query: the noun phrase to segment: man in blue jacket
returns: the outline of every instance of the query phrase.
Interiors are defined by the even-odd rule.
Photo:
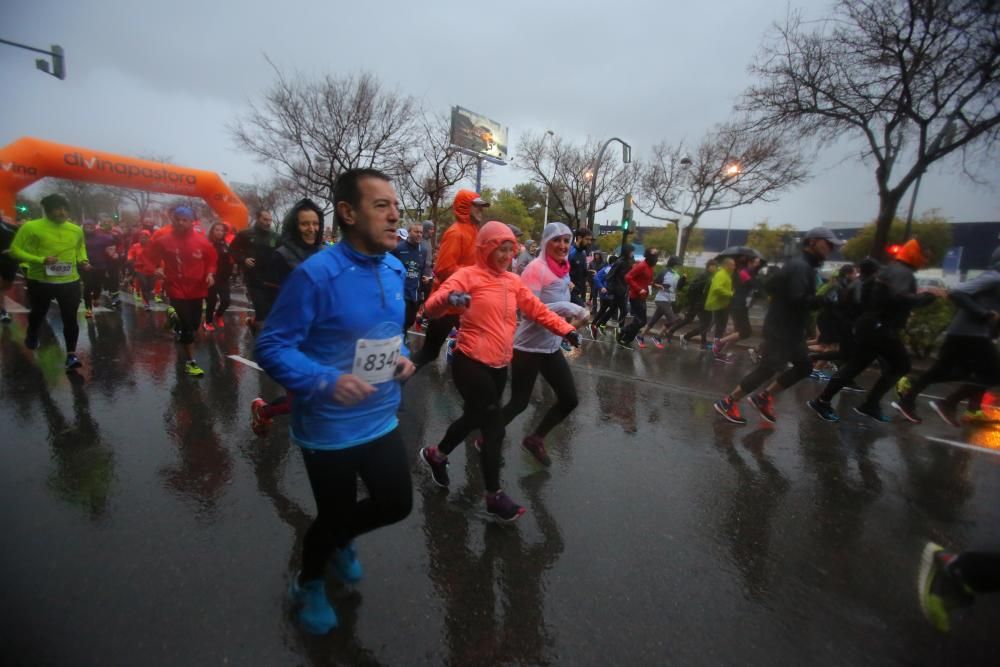
[[[422,286],[430,281],[427,277],[427,253],[422,243],[423,239],[423,224],[414,222],[410,224],[407,230],[400,229],[398,233],[400,240],[392,254],[400,260],[406,272],[404,288],[404,297],[406,309],[403,329],[404,337],[406,332],[413,323],[420,304],[423,291]]]
[[[363,576],[354,546],[355,537],[406,518],[412,507],[412,492],[408,460],[400,434],[396,414],[400,399],[400,384],[415,371],[401,334],[405,308],[403,294],[405,269],[390,253],[397,245],[398,200],[387,175],[367,168],[343,172],[334,184],[334,214],[344,241],[320,251],[299,265],[285,281],[257,343],[257,359],[268,374],[292,393],[291,438],[301,448],[318,513],[304,537],[301,572],[294,577],[289,590],[304,630],[322,635],[337,625],[337,617],[325,593],[324,571],[329,561],[340,580],[354,584]],[[364,482],[369,497],[357,500],[357,477]]]

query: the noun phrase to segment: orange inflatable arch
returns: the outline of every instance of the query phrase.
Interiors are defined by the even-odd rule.
[[[0,210],[13,219],[15,215],[16,196],[19,191],[44,177],[50,177],[89,182],[183,196],[198,197],[204,200],[220,219],[238,229],[248,226],[248,210],[238,196],[231,190],[217,173],[193,169],[60,144],[29,137],[24,137],[0,149]]]

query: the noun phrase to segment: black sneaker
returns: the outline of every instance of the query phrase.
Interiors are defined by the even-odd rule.
[[[890,402],[891,406],[895,409],[907,420],[912,423],[917,424],[922,423],[922,419],[916,414],[915,406],[904,400]]]
[[[633,346],[630,342],[626,342],[618,338],[617,343],[617,344],[620,348],[628,350],[633,350]]]
[[[860,415],[868,417],[877,422],[882,423],[887,423],[891,420],[884,415],[878,405],[872,406],[863,404],[852,408],[854,412]]]
[[[823,419],[829,422],[835,423],[840,421],[839,415],[835,411],[830,403],[819,399],[808,400],[806,405],[813,410]]]
[[[844,391],[858,393],[865,393],[867,390],[853,381],[843,386],[842,390]]]
[[[24,340],[24,344],[26,348],[32,350],[36,350],[39,346],[39,342],[37,336],[28,332]]]
[[[525,513],[525,509],[517,504],[512,500],[502,491],[499,491],[495,494],[487,493],[485,497],[486,501],[487,513],[505,522],[512,522],[516,520]]]
[[[438,451],[437,447],[425,447],[420,450],[419,455],[421,460],[429,469],[434,483],[443,488],[448,488],[450,483],[448,471],[448,459]]]
[[[77,356],[73,353],[69,353],[66,358],[65,365],[65,369],[68,371],[76,369],[81,367],[82,363]]]

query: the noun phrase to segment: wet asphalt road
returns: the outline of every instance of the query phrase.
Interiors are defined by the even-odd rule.
[[[259,372],[226,356],[252,357],[252,340],[232,313],[224,330],[200,338],[197,355],[207,374],[198,380],[184,375],[161,312],[145,313],[128,303],[121,313],[100,311],[92,324],[81,319],[81,372],[68,377],[62,370],[63,349],[47,334],[34,355],[23,347],[24,313],[0,331],[0,505],[3,509],[3,610],[0,650],[6,664],[92,665],[313,664],[377,665],[770,665],[997,664],[1000,596],[982,597],[946,637],[924,624],[914,595],[917,560],[926,539],[968,549],[1000,549],[1000,426],[948,430],[924,407],[928,421],[922,426],[865,424],[849,416],[838,426],[821,422],[802,405],[821,385],[807,381],[779,400],[777,428],[728,426],[715,415],[710,403],[746,371],[749,361],[723,366],[691,348],[629,352],[591,341],[572,355],[581,406],[548,440],[554,464],[543,470],[516,446],[552,396],[541,384],[530,407],[508,430],[503,477],[507,491],[529,511],[513,526],[495,525],[483,510],[481,475],[471,447],[452,455],[450,494],[430,485],[415,456],[420,445],[434,442],[461,410],[442,358],[406,386],[401,425],[413,462],[416,506],[407,521],[358,539],[367,578],[352,590],[329,582],[341,626],[327,637],[304,636],[292,621],[284,596],[313,507],[301,460],[280,426],[264,439],[253,436],[248,423],[249,402],[279,389]],[[928,438],[971,444],[968,450]]]

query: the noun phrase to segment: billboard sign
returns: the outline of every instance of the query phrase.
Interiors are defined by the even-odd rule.
[[[455,105],[452,109],[451,120],[451,135],[450,139],[452,144],[471,153],[481,156],[492,162],[504,164],[507,158],[508,146],[508,131],[506,127],[486,117]]]

